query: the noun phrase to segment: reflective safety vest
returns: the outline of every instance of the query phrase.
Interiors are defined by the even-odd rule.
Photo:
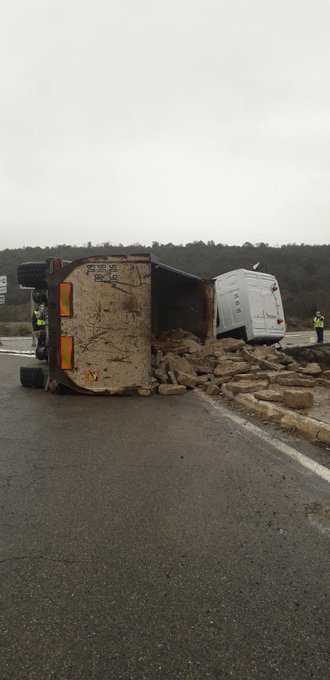
[[[314,324],[314,328],[324,328],[324,317],[322,316],[315,316],[313,322]]]
[[[40,330],[44,328],[45,326],[45,319],[43,318],[39,318],[38,316],[39,312],[37,311],[36,310],[33,314],[33,320],[32,318],[33,328],[35,331]]]

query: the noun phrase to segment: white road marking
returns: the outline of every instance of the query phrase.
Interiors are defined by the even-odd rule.
[[[32,341],[32,336],[1,336],[0,340],[1,339],[3,341],[8,341],[17,340],[23,342],[27,341],[30,338]]]
[[[35,358],[35,353],[28,352],[22,352],[14,350],[2,349],[0,347],[0,354],[10,356],[17,356],[29,358]]]
[[[273,435],[269,434],[256,426],[237,415],[225,409],[214,401],[211,397],[200,391],[197,391],[198,396],[205,401],[222,415],[243,428],[274,447],[312,472],[320,477],[327,482],[330,483],[330,470],[309,458],[292,447],[279,440],[274,439]]]

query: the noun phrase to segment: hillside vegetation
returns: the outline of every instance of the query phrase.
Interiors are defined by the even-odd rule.
[[[234,269],[241,268],[251,269],[256,262],[263,261],[263,270],[275,275],[280,284],[286,317],[291,321],[291,325],[302,323],[309,323],[316,309],[320,308],[325,316],[330,320],[330,245],[315,246],[305,245],[286,245],[279,247],[271,247],[264,243],[256,245],[246,243],[241,246],[230,246],[201,241],[180,245],[152,243],[149,247],[136,244],[129,246],[114,246],[109,243],[94,246],[90,243],[82,247],[62,245],[47,248],[27,247],[0,251],[0,275],[8,275],[8,292],[6,296],[6,304],[0,306],[0,321],[21,321],[28,320],[30,316],[29,291],[19,289],[16,279],[16,268],[19,263],[31,261],[42,261],[51,256],[58,256],[69,261],[96,254],[101,255],[151,252],[158,257],[161,262],[205,278],[210,278]]]

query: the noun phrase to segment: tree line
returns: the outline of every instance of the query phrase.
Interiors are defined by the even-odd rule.
[[[292,244],[272,247],[265,243],[254,244],[247,242],[241,246],[230,246],[219,243],[196,241],[185,245],[163,244],[154,241],[149,247],[136,243],[129,246],[113,245],[109,242],[94,245],[90,242],[82,246],[73,246],[62,244],[52,247],[25,247],[0,251],[0,275],[7,275],[8,283],[8,291],[6,295],[6,304],[0,306],[0,320],[5,321],[15,320],[19,321],[28,320],[30,315],[29,298],[29,291],[20,289],[16,280],[16,267],[23,262],[44,261],[47,257],[56,256],[68,260],[74,260],[93,255],[102,255],[140,253],[150,252],[159,258],[160,262],[204,278],[211,278],[234,269],[242,268],[251,269],[255,263],[261,262],[262,270],[275,275],[280,285],[286,317],[293,323],[309,322],[318,307],[330,321],[330,245],[300,245]]]

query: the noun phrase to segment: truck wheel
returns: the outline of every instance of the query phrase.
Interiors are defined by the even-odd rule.
[[[27,387],[44,388],[44,373],[42,367],[20,367],[20,381],[23,387]]]
[[[46,272],[46,262],[29,262],[21,264],[17,268],[17,278],[18,284],[28,288],[42,288],[45,286]]]
[[[46,360],[47,360],[48,356],[48,348],[45,346],[38,346],[36,349],[36,358],[41,361]]]
[[[33,300],[36,304],[40,304],[48,302],[47,301],[47,297],[46,290],[39,288],[37,288],[33,290],[32,295]]]

